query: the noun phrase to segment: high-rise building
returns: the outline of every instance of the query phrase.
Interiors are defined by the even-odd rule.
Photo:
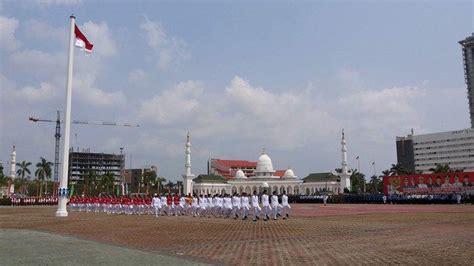
[[[423,172],[430,172],[430,169],[435,168],[437,164],[442,165],[449,165],[450,168],[457,170],[474,171],[474,129],[470,128],[468,129],[419,135],[415,135],[411,134],[405,137],[397,137],[397,155],[398,163],[402,165],[410,171]]]
[[[84,149],[81,151],[76,151],[75,153],[71,147],[69,155],[69,180],[74,181],[82,181],[91,171],[99,176],[109,172],[113,174],[116,181],[121,181],[124,162],[125,158],[123,154],[116,154],[96,153],[90,152],[90,149]]]
[[[396,137],[397,162],[410,172],[415,172],[415,162],[413,148],[413,140],[412,135],[408,135],[407,137]]]
[[[158,172],[158,168],[155,166],[151,166],[147,167],[138,168],[130,169],[124,169],[123,173],[124,175],[124,181],[127,187],[126,189],[130,193],[135,193],[142,192],[146,191],[144,189],[145,185],[143,183],[143,178],[145,173],[152,171]]]
[[[465,81],[467,85],[467,95],[468,99],[470,116],[471,124],[471,128],[474,128],[474,33],[470,37],[458,42],[462,45],[463,63],[464,65]]]

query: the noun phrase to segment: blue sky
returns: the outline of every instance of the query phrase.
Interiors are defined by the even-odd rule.
[[[17,142],[18,160],[38,161],[39,155],[54,160],[54,125],[29,123],[27,119],[30,115],[48,118],[64,105],[68,18],[71,13],[76,15],[79,27],[95,46],[92,55],[86,57],[79,49],[75,51],[73,119],[135,122],[143,126],[137,129],[72,126],[72,145],[100,152],[118,152],[120,147],[133,156],[133,166],[158,165],[160,174],[174,180],[183,172],[185,134],[190,129],[193,139],[193,172],[205,172],[207,158],[256,159],[264,146],[279,170],[291,166],[301,178],[311,172],[332,170],[340,165],[340,131],[343,126],[348,136],[349,164],[356,168],[355,156],[360,154],[363,173],[372,174],[371,162],[375,160],[378,172],[396,162],[395,136],[406,135],[412,127],[417,134],[469,127],[468,112],[459,41],[473,32],[473,5],[471,1],[382,1],[344,1],[264,2],[234,1],[230,2],[206,1],[199,2],[113,1],[49,0],[44,1],[4,1],[0,6],[0,130],[0,159],[7,165],[11,144]]]

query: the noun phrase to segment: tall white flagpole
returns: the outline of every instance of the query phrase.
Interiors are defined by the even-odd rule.
[[[73,74],[73,58],[74,52],[75,32],[74,34],[75,26],[75,18],[72,14],[70,17],[70,31],[69,50],[68,65],[67,84],[65,112],[64,133],[63,157],[62,168],[62,175],[60,179],[60,187],[58,191],[58,208],[56,212],[56,217],[68,217],[67,207],[66,209],[68,198],[68,175],[69,165],[68,167],[69,159],[70,131],[71,113],[72,84]]]

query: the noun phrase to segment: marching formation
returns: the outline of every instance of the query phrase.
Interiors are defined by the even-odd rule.
[[[88,212],[101,212],[109,214],[142,215],[154,214],[156,217],[163,216],[185,216],[202,217],[229,218],[247,220],[250,216],[254,222],[261,218],[265,221],[272,219],[276,220],[280,217],[288,220],[291,207],[288,201],[288,197],[284,191],[282,195],[278,196],[276,191],[270,196],[265,190],[260,196],[255,192],[251,196],[244,193],[240,195],[236,193],[232,195],[227,194],[223,195],[201,195],[199,196],[170,194],[166,195],[154,194],[153,198],[147,197],[96,197],[92,198],[84,197],[71,197],[69,203],[70,207],[72,211]]]

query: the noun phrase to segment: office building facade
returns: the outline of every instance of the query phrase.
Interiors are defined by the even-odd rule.
[[[474,128],[474,32],[473,35],[459,42],[461,44],[462,48],[465,81],[467,86],[467,94],[469,106],[470,119],[471,123],[471,128]]]
[[[474,128],[467,129],[419,135],[409,135],[405,137],[397,137],[397,155],[398,163],[402,165],[409,170],[415,170],[411,172],[418,172],[429,173],[431,168],[436,168],[437,164],[444,165],[449,165],[450,168],[455,170],[474,171]]]

